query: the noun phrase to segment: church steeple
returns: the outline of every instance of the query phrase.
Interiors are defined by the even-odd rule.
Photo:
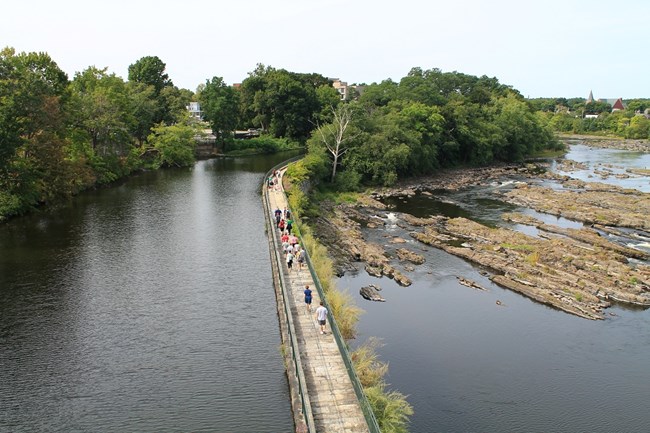
[[[593,91],[592,93],[591,89],[588,97],[586,101],[587,104],[594,102]]]

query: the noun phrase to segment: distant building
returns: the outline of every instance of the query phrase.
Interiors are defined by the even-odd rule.
[[[348,83],[342,81],[338,78],[329,78],[332,82],[332,86],[336,89],[340,96],[340,99],[344,101],[358,97],[364,90],[365,86],[359,85],[348,85]]]
[[[190,118],[198,120],[202,120],[203,113],[199,102],[190,102],[188,106],[186,108],[190,114]]]
[[[626,109],[625,108],[622,98],[602,98],[597,101],[602,102],[608,104],[612,107],[612,112],[622,110]]]
[[[344,82],[337,78],[333,78],[332,80],[333,86],[338,92],[341,100],[347,100],[348,98],[348,86],[347,82]]]
[[[622,98],[600,98],[596,101],[603,103],[606,103],[612,107],[611,112],[625,110],[625,105]],[[591,89],[589,95],[585,103],[586,105],[595,102],[593,95],[593,91],[592,93]]]

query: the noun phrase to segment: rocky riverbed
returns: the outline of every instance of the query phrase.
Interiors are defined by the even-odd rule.
[[[592,147],[618,149],[623,150],[643,152],[650,152],[650,141],[641,139],[627,139],[619,137],[593,136],[589,135],[568,134],[564,134],[559,137],[569,144],[580,143]]]
[[[407,199],[417,194],[430,195],[442,190],[453,191],[496,183],[511,183],[516,186],[505,193],[495,192],[495,196],[500,200],[543,213],[566,217],[586,224],[582,229],[567,229],[547,224],[522,213],[503,214],[503,220],[537,228],[538,235],[533,236],[504,227],[490,227],[468,219],[439,216],[420,218],[401,213],[397,214],[398,224],[407,230],[412,238],[472,262],[486,271],[493,282],[537,301],[584,318],[603,319],[607,308],[612,301],[650,307],[650,272],[648,253],[608,240],[607,235],[650,237],[650,195],[609,185],[588,183],[548,173],[542,164],[530,164],[522,166],[505,166],[494,168],[451,171],[366,195],[355,204],[325,205],[318,226],[319,237],[331,249],[340,274],[354,267],[353,262],[364,262],[366,271],[371,275],[392,277],[404,287],[412,283],[406,273],[424,259],[405,248],[397,249],[394,256],[389,255],[382,246],[365,240],[361,227],[365,226],[370,230],[383,230],[390,210],[381,201],[391,197]],[[541,181],[551,179],[562,184],[562,189],[542,186]],[[392,239],[391,243],[401,243],[401,239]]]

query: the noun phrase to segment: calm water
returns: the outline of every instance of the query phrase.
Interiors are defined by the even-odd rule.
[[[360,336],[354,344],[359,344],[371,335],[380,337],[385,345],[380,349],[381,358],[390,363],[389,384],[408,396],[415,410],[411,426],[413,433],[448,432],[614,432],[638,433],[650,431],[650,310],[629,309],[618,306],[606,310],[607,320],[597,322],[581,319],[536,303],[513,292],[500,288],[481,275],[476,267],[444,252],[413,241],[391,216],[387,229],[366,231],[368,239],[384,245],[389,252],[403,245],[388,244],[385,234],[410,240],[406,247],[424,255],[427,261],[412,272],[406,272],[415,283],[405,289],[386,278],[376,279],[362,272],[345,276],[337,283],[352,294],[357,304],[366,311],[359,323]],[[514,207],[485,197],[485,191],[468,192],[432,199],[423,195],[405,202],[397,200],[398,209],[423,216],[440,213],[477,219],[487,224],[501,224],[499,214]],[[374,303],[364,300],[358,293],[360,287],[369,283],[380,284],[386,303]],[[475,280],[489,291],[478,291],[458,284],[456,275]],[[568,227],[580,227],[579,223],[546,215],[545,222]],[[612,160],[612,151],[597,158]],[[585,150],[594,159],[599,150]],[[529,210],[536,217],[543,216]]]
[[[288,432],[293,428],[287,385],[280,350],[280,340],[259,189],[264,171],[287,156],[201,161],[192,169],[159,171],[135,176],[119,186],[79,196],[65,209],[18,219],[0,227],[0,431],[35,431],[60,432],[83,431],[120,432],[131,431]]]

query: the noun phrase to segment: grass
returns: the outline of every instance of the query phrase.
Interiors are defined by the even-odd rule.
[[[382,345],[378,338],[370,338],[367,342],[360,346],[352,352],[352,360],[356,371],[364,388],[364,391],[375,414],[381,431],[385,433],[404,433],[408,431],[409,416],[413,414],[413,407],[406,401],[406,396],[396,391],[389,391],[384,378],[388,371],[388,365],[378,359],[377,349]]]
[[[504,248],[519,251],[527,251],[532,252],[536,249],[534,247],[530,245],[522,244],[523,245],[517,244],[503,243],[499,245]]]
[[[298,187],[290,186],[288,193],[289,206],[293,214],[297,233],[300,233],[303,245],[308,252],[311,263],[325,294],[326,299],[339,329],[344,339],[349,340],[356,336],[356,325],[362,310],[355,305],[351,295],[340,291],[334,284],[334,266],[325,247],[314,237],[311,227],[300,220],[300,216],[309,209],[309,199]],[[351,353],[353,364],[380,428],[383,433],[407,433],[409,418],[413,413],[413,409],[402,393],[388,390],[384,377],[388,371],[388,365],[380,361],[377,352],[379,345],[378,339],[371,339]],[[356,201],[356,193],[346,193],[344,194],[332,194],[332,200],[338,203],[342,201]]]
[[[536,265],[539,261],[540,256],[538,251],[535,251],[533,252],[527,256],[526,255],[525,261],[531,265]]]

